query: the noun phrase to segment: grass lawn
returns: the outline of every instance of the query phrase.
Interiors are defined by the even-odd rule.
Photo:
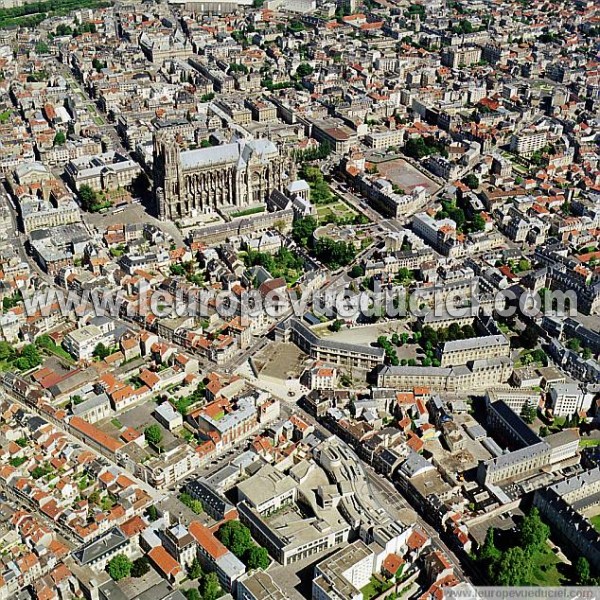
[[[340,201],[329,204],[321,205],[317,205],[317,214],[319,219],[325,219],[332,216],[347,219],[357,215],[356,211],[352,210],[349,206]]]
[[[558,587],[565,584],[565,577],[557,570],[557,565],[561,563],[560,559],[554,554],[547,545],[543,551],[537,553],[532,557],[533,567],[533,576],[532,585],[539,586],[547,586]]]
[[[65,350],[61,346],[55,345],[43,348],[47,351],[52,354],[53,354],[67,362],[67,363],[72,364],[75,362],[72,356]]]
[[[117,418],[113,418],[111,421],[112,425],[116,428],[120,430],[123,426],[121,422]]]
[[[361,589],[363,596],[363,600],[370,600],[378,596],[392,587],[393,583],[391,582],[382,582],[373,576],[368,584]]]
[[[265,211],[265,206],[259,206],[253,207],[248,209],[232,213],[230,214],[231,218],[237,218],[251,215],[261,213]]]
[[[591,522],[595,529],[599,532],[600,532],[600,514],[598,514],[590,519]]]
[[[583,439],[579,441],[579,446],[584,448],[587,447],[593,447],[600,446],[600,439]]]

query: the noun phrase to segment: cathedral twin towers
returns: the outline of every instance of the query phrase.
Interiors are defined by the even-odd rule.
[[[193,150],[182,150],[171,136],[155,134],[153,163],[155,194],[158,215],[161,220],[176,220],[220,209],[243,208],[263,203],[274,189],[280,189],[286,177],[286,170],[289,165],[289,158],[281,154],[275,144],[267,139],[242,139],[218,146]]]

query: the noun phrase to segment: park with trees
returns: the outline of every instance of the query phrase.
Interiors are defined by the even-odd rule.
[[[336,240],[326,237],[321,238],[314,243],[313,234],[318,226],[317,220],[313,216],[309,216],[296,220],[293,226],[292,236],[295,241],[302,246],[312,251],[315,257],[325,265],[334,270],[340,267],[350,264],[356,257],[357,251],[352,243],[341,240]]]
[[[491,584],[501,586],[552,586],[575,585],[598,585],[600,578],[592,578],[589,562],[583,557],[578,557],[575,563],[571,566],[561,562],[548,543],[551,532],[550,527],[543,521],[537,508],[533,507],[527,511],[515,531],[499,531],[492,527],[488,529],[484,543],[475,554],[474,558],[480,566]]]

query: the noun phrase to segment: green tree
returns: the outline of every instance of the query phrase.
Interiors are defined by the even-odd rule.
[[[184,276],[186,271],[183,265],[179,263],[174,263],[169,266],[170,273],[173,275],[178,276]]]
[[[491,527],[487,530],[485,539],[478,556],[479,560],[489,561],[493,561],[498,560],[502,557],[502,552],[496,547],[495,542],[495,531],[494,527]]]
[[[203,600],[203,599],[198,590],[199,589],[193,588],[189,588],[182,591],[187,600]]]
[[[21,299],[20,293],[17,293],[12,296],[5,296],[2,300],[2,307],[5,312],[13,308],[18,304]]]
[[[350,277],[354,278],[363,277],[364,275],[364,268],[360,265],[357,264],[352,267],[348,273]]]
[[[145,438],[149,443],[156,447],[159,446],[162,440],[162,432],[160,426],[153,424],[145,428],[144,432]]]
[[[589,584],[590,576],[590,564],[586,557],[580,556],[577,560],[575,564],[575,571],[576,581],[578,585],[584,586]]]
[[[92,61],[92,67],[99,73],[102,69],[106,67],[106,63],[104,62],[99,60],[98,58],[94,58]]]
[[[37,54],[48,54],[50,51],[49,47],[47,43],[41,40],[36,44],[35,49]]]
[[[340,319],[336,319],[330,324],[329,329],[333,332],[339,332],[344,322]]]
[[[410,138],[406,143],[403,150],[406,155],[416,159],[420,159],[435,153],[441,154],[442,156],[447,155],[447,151],[444,146],[443,142],[439,142],[432,137],[425,138],[421,137],[417,137],[413,138]]]
[[[479,185],[479,181],[478,177],[474,174],[470,173],[463,179],[463,183],[469,187],[471,189],[476,189]]]
[[[53,142],[53,145],[56,146],[64,145],[66,142],[66,136],[64,132],[62,131],[58,131],[55,135]]]
[[[296,74],[301,78],[308,76],[309,76],[313,73],[313,69],[309,64],[305,63],[301,63],[298,67],[296,71]]]
[[[152,522],[156,521],[159,517],[159,513],[157,508],[153,505],[150,505],[147,509],[147,514],[150,521]]]
[[[80,200],[81,205],[83,209],[89,212],[93,212],[97,210],[99,205],[98,196],[96,192],[87,184],[83,184],[80,188],[78,192]]]
[[[27,344],[21,351],[19,357],[16,362],[16,365],[19,370],[28,370],[33,368],[42,363],[42,359],[37,348],[34,344]]]
[[[228,521],[221,526],[217,533],[217,537],[226,547],[232,551],[234,555],[241,559],[248,548],[250,548],[253,544],[249,529],[238,521]]]
[[[47,464],[39,465],[34,468],[31,472],[31,476],[35,479],[39,479],[46,476],[52,472],[52,468]]]
[[[535,349],[531,351],[531,356],[534,361],[538,363],[540,363],[544,366],[548,366],[548,358],[546,353],[541,349]]]
[[[106,347],[102,342],[98,343],[94,349],[92,354],[93,356],[102,360],[109,356],[111,353],[110,349]]]
[[[495,584],[503,586],[523,586],[529,584],[532,576],[532,565],[530,559],[521,547],[517,546],[508,549],[503,555],[499,562],[495,578]]]
[[[474,231],[477,232],[484,231],[486,226],[486,223],[484,219],[480,214],[476,214],[473,218],[472,225]]]
[[[521,417],[526,423],[531,424],[533,423],[537,415],[537,411],[536,407],[532,405],[527,401],[523,406],[520,415]]]
[[[129,558],[124,554],[117,554],[108,562],[108,572],[113,580],[118,581],[130,575],[133,565]]]
[[[203,600],[216,600],[221,594],[221,587],[216,573],[212,572],[206,575],[203,579],[201,588]]]
[[[270,563],[268,552],[264,547],[254,545],[247,549],[244,556],[244,561],[249,569],[266,569]]]
[[[296,220],[293,225],[292,236],[295,241],[301,245],[306,247],[312,239],[312,235],[318,226],[317,220],[313,216],[309,216]]]
[[[179,495],[179,500],[191,510],[196,514],[202,514],[204,511],[202,502],[198,499],[194,499],[191,495],[186,492],[184,492]]]
[[[535,327],[527,327],[519,334],[519,339],[522,346],[527,349],[533,349],[537,344],[539,340],[539,335]]]
[[[195,557],[188,570],[188,577],[193,580],[200,579],[203,575],[203,570],[200,562],[198,558],[199,557]]]
[[[519,529],[520,536],[519,537],[521,543],[526,549],[534,551],[540,549],[547,541],[550,534],[550,527],[542,521],[538,510],[535,506],[524,518]]]
[[[133,563],[131,570],[131,576],[137,578],[143,577],[145,575],[150,571],[150,565],[148,559],[145,557],[141,557],[136,559]]]
[[[339,241],[324,237],[318,240],[315,246],[315,256],[323,263],[334,270],[340,267],[348,264],[353,261],[356,256],[356,250],[353,244],[349,242]]]

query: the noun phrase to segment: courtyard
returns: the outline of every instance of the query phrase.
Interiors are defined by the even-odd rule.
[[[377,166],[378,171],[380,175],[389,179],[392,183],[396,185],[407,193],[410,193],[415,187],[420,186],[424,187],[429,194],[433,194],[439,190],[440,186],[404,159],[400,158],[395,158],[391,160],[384,160],[379,162],[375,159],[371,159]]]

